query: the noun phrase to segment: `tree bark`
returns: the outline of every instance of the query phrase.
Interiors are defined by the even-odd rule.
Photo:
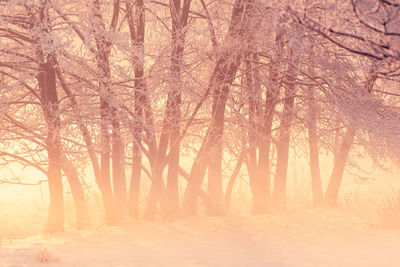
[[[170,128],[170,154],[171,156],[168,163],[168,168],[166,192],[166,207],[165,214],[168,219],[173,219],[179,216],[179,196],[178,185],[179,163],[180,139],[180,128],[181,106],[181,68],[183,61],[183,54],[186,32],[185,28],[187,24],[190,5],[191,0],[184,0],[182,10],[181,8],[181,0],[173,0],[171,9],[172,27],[172,43],[171,64],[172,86],[171,97],[171,110],[168,115],[169,116],[168,121]]]
[[[243,148],[242,151],[240,154],[235,167],[228,183],[225,194],[225,198],[227,209],[229,209],[231,198],[232,193],[234,184],[239,173],[242,165],[245,159],[246,153],[246,152]]]
[[[318,113],[317,104],[315,100],[315,92],[314,94],[315,87],[308,87],[308,105],[309,111],[307,127],[308,127],[308,137],[310,153],[310,166],[311,176],[312,192],[313,206],[318,207],[322,205],[323,199],[323,193],[320,173],[319,158],[318,138],[317,127],[317,115]]]
[[[48,157],[48,173],[47,171],[50,198],[50,202],[46,227],[46,231],[51,232],[64,231],[64,203],[62,177],[61,168],[62,170],[61,155],[60,113],[56,86],[56,75],[54,67],[55,63],[54,57],[46,52],[43,46],[43,41],[39,36],[36,40],[37,56],[39,60],[39,65],[37,77],[38,85],[40,89],[40,94],[42,106],[42,110],[46,121],[47,129],[46,146]],[[48,4],[46,0],[40,7],[39,12],[39,23],[45,25],[43,35],[50,33],[50,20],[48,12]]]
[[[136,218],[138,217],[138,204],[140,189],[139,191],[140,182],[142,153],[141,149],[143,141],[147,143],[149,150],[148,156],[152,172],[152,188],[149,195],[149,201],[151,208],[146,211],[145,217],[152,217],[155,213],[157,205],[157,198],[153,196],[159,194],[154,191],[164,190],[157,188],[157,183],[161,183],[160,187],[163,187],[159,172],[158,166],[162,165],[158,163],[159,149],[157,146],[156,137],[151,105],[146,84],[144,77],[144,64],[143,60],[144,56],[145,15],[144,0],[137,0],[134,6],[128,2],[126,3],[127,17],[131,40],[132,45],[139,54],[139,56],[133,55],[132,61],[134,68],[135,77],[134,86],[135,86],[134,93],[135,102],[133,124],[133,163],[131,175],[131,181],[129,193],[129,213]],[[166,143],[167,137],[162,137],[159,143]],[[132,14],[132,8],[135,7],[135,14],[136,24]],[[141,135],[146,132],[147,138],[143,139]],[[143,123],[147,123],[145,128]],[[165,147],[165,145],[160,145],[160,147]]]
[[[105,195],[103,198],[106,202],[105,204],[106,210],[106,220],[108,224],[113,224],[124,217],[127,198],[126,181],[123,175],[125,173],[122,169],[124,167],[121,161],[123,157],[122,139],[120,135],[119,125],[119,121],[117,117],[117,106],[110,104],[113,97],[111,85],[111,75],[109,59],[111,46],[112,44],[106,39],[106,29],[100,11],[100,4],[99,0],[93,0],[93,25],[94,37],[97,49],[96,54],[96,61],[99,72],[99,86],[100,108],[101,126],[100,124],[101,142],[101,177]],[[118,20],[119,12],[119,0],[114,1],[113,14],[110,29],[114,31]],[[114,196],[111,187],[111,165],[110,156],[112,157],[113,171]],[[112,134],[109,133],[111,127]]]
[[[67,178],[70,185],[72,195],[76,211],[77,228],[80,229],[87,228],[89,225],[89,215],[84,192],[77,172],[71,161],[62,153],[62,168]]]
[[[292,122],[294,102],[295,84],[295,71],[294,66],[290,63],[286,77],[285,86],[285,97],[283,102],[284,106],[281,119],[279,135],[279,138],[277,142],[277,163],[274,182],[274,193],[273,191],[274,204],[279,208],[286,208],[286,189],[287,171],[289,155],[290,135],[290,130]]]
[[[265,213],[267,210],[267,205],[269,198],[269,171],[268,167],[269,161],[269,148],[265,147],[269,145],[268,141],[269,136],[266,136],[267,129],[262,127],[260,123],[262,120],[263,110],[261,101],[261,85],[259,81],[260,80],[257,61],[259,60],[255,53],[250,59],[246,61],[246,89],[248,93],[249,111],[249,129],[248,144],[249,142],[248,172],[250,180],[250,185],[253,196],[252,213],[255,214]],[[272,123],[272,116],[270,116],[271,122],[268,129],[271,131]],[[264,112],[268,113],[272,107],[268,107]],[[269,93],[267,93],[267,98],[269,97]],[[257,155],[257,148],[258,150],[258,158]],[[272,115],[274,111],[270,114]]]
[[[115,202],[117,214],[117,218],[122,219],[126,215],[127,209],[127,187],[125,173],[125,159],[124,146],[121,135],[120,128],[120,124],[116,114],[112,114],[112,119],[112,167],[113,183]]]
[[[60,157],[61,153],[60,120],[59,116],[58,99],[56,89],[55,71],[53,67],[52,56],[42,55],[42,61],[39,65],[38,83],[41,90],[42,108],[47,124],[47,135],[46,142],[48,157],[48,178],[50,198],[50,204],[47,223],[46,230],[50,232],[64,231],[64,206],[63,189],[61,171],[62,166]]]
[[[326,190],[325,197],[325,205],[333,207],[336,206],[338,197],[339,190],[341,183],[346,163],[349,152],[354,140],[355,133],[355,129],[350,126],[346,129],[345,137],[343,137],[343,141],[339,149],[337,156],[336,155],[333,169],[328,186]]]
[[[70,185],[72,196],[73,197],[76,211],[77,227],[80,228],[86,227],[89,223],[89,217],[83,189],[80,183],[78,175],[72,163],[67,159],[62,150],[60,120],[60,111],[56,83],[56,76],[58,71],[56,57],[52,54],[46,54],[43,48],[42,39],[35,39],[37,47],[37,54],[39,63],[38,84],[41,91],[42,108],[46,121],[48,132],[46,139],[46,145],[49,161],[48,175],[50,194],[50,204],[49,215],[47,225],[47,230],[51,232],[62,231],[64,226],[64,205],[61,170],[63,169],[67,176]],[[48,7],[48,2],[43,2],[40,11],[40,21],[45,27],[43,34],[49,34],[51,31],[49,20]]]
[[[140,146],[142,142],[143,126],[143,108],[145,105],[146,98],[145,93],[146,87],[144,79],[144,70],[143,61],[134,56],[133,60],[135,80],[134,83],[134,111],[133,140],[132,155],[133,153],[131,176],[128,201],[128,214],[132,217],[137,219],[139,215],[139,202],[142,156]],[[132,46],[141,53],[139,57],[144,58],[144,46],[145,24],[145,9],[143,0],[138,0],[135,4],[135,12],[136,24],[132,15],[134,6],[128,2],[126,3],[127,17],[130,33]]]

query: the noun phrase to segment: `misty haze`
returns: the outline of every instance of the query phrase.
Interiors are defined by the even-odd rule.
[[[61,266],[183,266],[400,266],[400,0],[77,0],[0,0],[0,267]]]

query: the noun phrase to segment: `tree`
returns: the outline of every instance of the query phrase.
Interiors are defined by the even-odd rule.
[[[251,35],[250,28],[252,24],[251,19],[254,1],[241,0],[237,0],[234,5],[228,33],[222,45],[224,49],[217,55],[216,64],[208,86],[213,91],[212,119],[202,143],[200,150],[193,163],[190,175],[191,177],[183,201],[183,207],[187,213],[194,213],[196,209],[196,201],[203,178],[208,166],[208,190],[211,198],[214,204],[214,210],[208,212],[215,214],[221,214],[225,212],[225,207],[222,188],[221,172],[222,150],[222,143],[225,106],[229,91],[229,87],[232,83],[238,68],[242,61],[244,53],[246,50],[247,41]],[[234,53],[232,43],[237,45]]]
[[[9,36],[9,42],[15,44],[8,49],[3,51],[17,59],[28,59],[21,70],[12,68],[15,73],[3,71],[2,73],[21,85],[21,91],[28,89],[28,94],[38,101],[44,116],[47,132],[44,137],[29,125],[25,124],[17,117],[21,114],[6,115],[10,123],[20,130],[16,133],[27,141],[35,143],[47,151],[48,170],[44,172],[48,177],[50,196],[50,205],[47,226],[47,230],[51,232],[64,230],[64,217],[62,169],[67,176],[76,207],[78,228],[88,225],[88,213],[83,190],[75,167],[66,156],[62,145],[60,107],[56,81],[56,59],[54,46],[49,2],[45,1],[37,5],[21,5],[16,8],[22,15],[17,17],[5,15],[5,27],[0,31],[13,33]],[[37,66],[35,70],[29,73],[31,78],[35,77],[39,92],[28,83],[22,81],[24,67],[29,69],[30,65]],[[15,153],[3,152],[5,156],[11,157],[42,170],[39,164],[25,158],[33,151],[29,151],[23,156],[19,156]],[[15,53],[19,45],[27,44],[33,53]],[[4,64],[5,68],[12,65]],[[35,102],[30,102],[35,105]]]

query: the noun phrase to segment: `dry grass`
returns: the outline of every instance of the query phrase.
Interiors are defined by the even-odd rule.
[[[380,217],[382,226],[392,228],[400,228],[400,190],[396,191],[397,190],[393,190],[393,192],[392,196],[385,198],[383,202],[382,206],[379,212]]]
[[[60,261],[58,257],[52,252],[46,248],[42,248],[37,252],[36,257],[36,259],[38,262],[45,263],[59,262]]]

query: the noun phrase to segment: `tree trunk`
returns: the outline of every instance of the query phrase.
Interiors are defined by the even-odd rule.
[[[142,156],[140,146],[142,142],[143,124],[143,107],[145,106],[146,98],[145,92],[146,88],[144,77],[144,70],[143,61],[137,57],[133,59],[135,80],[134,85],[135,89],[134,94],[134,123],[133,127],[134,131],[133,136],[133,145],[132,152],[133,156],[132,163],[131,179],[129,191],[128,204],[128,214],[134,218],[138,218],[139,212],[139,202]],[[130,33],[132,46],[138,51],[140,51],[140,57],[144,58],[144,46],[145,24],[145,9],[143,0],[137,0],[135,6],[135,17],[137,22],[136,26],[132,13],[133,6],[130,3],[126,2],[127,17]]]
[[[253,204],[252,213],[257,214],[266,212],[268,203],[271,198],[270,165],[270,151],[272,139],[272,125],[275,112],[275,107],[277,103],[280,84],[279,75],[280,63],[278,59],[281,55],[283,50],[283,43],[282,34],[277,33],[275,40],[276,58],[273,60],[270,73],[270,78],[271,84],[266,89],[266,98],[263,112],[263,116],[260,131],[260,136],[263,138],[259,145],[259,156],[257,168],[258,169],[257,186],[254,186]]]
[[[134,56],[133,61],[135,77],[135,104],[133,134],[134,139],[133,152],[134,157],[133,161],[131,181],[129,197],[129,211],[133,217],[137,217],[141,167],[141,157],[142,133],[145,132],[147,136],[146,143],[149,148],[149,160],[153,175],[152,180],[152,186],[149,195],[148,207],[146,211],[145,217],[150,219],[154,216],[157,206],[157,197],[163,189],[162,177],[159,168],[163,159],[159,159],[160,150],[166,151],[168,143],[168,137],[164,134],[160,139],[160,148],[157,147],[156,136],[154,131],[155,127],[153,119],[152,110],[144,76],[144,67],[142,59],[144,54],[145,14],[145,9],[143,0],[137,0],[135,8],[135,15],[137,19],[137,28],[130,12],[127,15],[132,45],[135,49],[140,51],[141,57]],[[131,12],[132,6],[126,2],[126,9]],[[142,117],[147,126],[143,127]]]
[[[192,215],[196,213],[197,209],[197,197],[200,193],[201,189],[201,185],[203,181],[208,165],[208,161],[206,158],[206,153],[203,151],[206,144],[207,133],[202,145],[193,163],[188,181],[188,184],[183,198],[182,207],[183,212],[188,215]]]
[[[61,167],[59,155],[59,151],[56,144],[52,144],[48,143],[48,159],[49,163],[48,172],[48,178],[50,198],[50,204],[46,229],[46,231],[51,232],[55,232],[64,231],[64,208],[63,189],[61,173]],[[50,135],[47,137],[51,138],[54,136]]]
[[[41,55],[42,61],[39,65],[38,82],[41,90],[42,106],[43,112],[46,119],[47,127],[47,135],[46,142],[48,157],[48,179],[50,198],[50,204],[47,223],[46,230],[50,232],[64,231],[64,206],[63,189],[61,171],[62,165],[60,156],[61,152],[60,121],[59,114],[58,99],[57,95],[54,65],[54,59],[49,55]]]
[[[106,37],[106,29],[100,11],[100,4],[99,0],[93,0],[93,20],[94,26],[93,30],[97,48],[96,55],[96,61],[99,72],[100,117],[101,117],[100,127],[101,139],[101,176],[104,193],[103,198],[105,202],[106,220],[108,224],[113,224],[124,216],[124,208],[126,200],[126,183],[121,164],[122,155],[123,151],[121,138],[119,130],[119,121],[117,117],[117,110],[116,106],[111,105],[113,96],[111,85],[111,76],[109,60],[111,44]],[[115,30],[119,14],[119,1],[114,1],[113,14],[110,27],[111,30]],[[112,144],[113,176],[114,189],[118,193],[114,195],[111,188],[110,159],[111,146]],[[110,136],[110,125],[112,129],[112,136]]]
[[[208,193],[214,205],[213,208],[207,211],[210,215],[223,215],[226,211],[226,204],[224,198],[222,184],[222,159],[223,155],[222,146],[224,125],[224,113],[227,95],[228,92],[223,92],[224,96],[216,98],[218,103],[214,114],[216,114],[215,123],[213,128],[210,132],[210,139],[207,158],[209,164],[208,167]]]
[[[105,215],[107,224],[113,225],[117,220],[117,213],[112,190],[111,186],[110,163],[110,141],[109,126],[110,122],[109,119],[110,109],[107,98],[102,93],[105,89],[104,84],[100,81],[100,112],[101,120],[100,124],[101,143],[101,147],[100,172],[101,182],[103,189],[103,198],[105,210]]]
[[[323,193],[320,173],[319,158],[318,138],[317,129],[317,117],[318,111],[315,100],[315,92],[314,94],[315,87],[308,87],[308,101],[309,113],[307,127],[308,125],[308,133],[309,137],[308,139],[309,143],[310,155],[310,165],[312,188],[313,206],[318,207],[322,205],[323,199]]]
[[[39,65],[37,77],[38,85],[40,89],[40,94],[42,106],[42,110],[46,121],[47,127],[46,147],[48,156],[48,173],[47,171],[50,198],[50,202],[46,227],[46,231],[51,232],[64,231],[64,203],[62,177],[61,168],[62,168],[61,155],[60,113],[56,86],[55,59],[51,54],[47,54],[44,48],[44,41],[39,37],[37,40],[37,54]],[[50,20],[48,12],[48,2],[43,2],[39,10],[40,24],[46,25],[42,34],[47,34],[51,31],[50,26]]]
[[[62,157],[62,161],[63,165],[62,168],[67,177],[68,181],[70,185],[72,195],[76,211],[77,227],[79,229],[85,228],[89,226],[89,215],[84,192],[77,172],[71,161],[63,153]]]
[[[172,103],[168,121],[170,125],[170,158],[168,164],[168,170],[166,192],[166,215],[169,219],[173,219],[179,216],[179,196],[178,185],[179,163],[180,139],[180,127],[181,105],[181,68],[183,61],[183,55],[186,32],[186,27],[189,15],[190,4],[191,0],[184,0],[182,10],[180,0],[171,1],[173,6],[171,7],[172,29],[172,46],[171,61],[172,65],[171,69],[172,81]]]
[[[232,193],[234,184],[239,173],[242,165],[245,159],[246,153],[245,149],[242,149],[241,153],[240,154],[235,167],[228,183],[225,194],[225,198],[227,209],[229,209],[231,198]]]
[[[335,157],[335,161],[333,169],[328,186],[326,190],[325,197],[325,205],[330,206],[336,206],[337,201],[338,197],[339,189],[342,179],[348,155],[354,139],[355,133],[355,129],[349,126],[346,131],[343,141],[339,149],[337,156]]]
[[[118,219],[122,219],[125,215],[127,211],[127,189],[125,173],[124,145],[121,137],[120,128],[119,122],[115,113],[112,116],[112,166],[113,182],[114,194],[117,216]]]
[[[70,186],[75,205],[77,222],[77,228],[83,228],[89,224],[89,216],[83,190],[76,171],[71,162],[67,160],[63,152],[61,141],[59,105],[56,84],[56,76],[59,71],[57,67],[57,61],[54,55],[45,54],[43,47],[42,40],[38,39],[37,48],[39,63],[38,83],[41,91],[42,109],[47,123],[48,131],[46,142],[49,160],[49,167],[48,174],[50,194],[50,202],[49,216],[47,226],[47,230],[51,232],[58,231],[62,231],[64,226],[64,204],[62,183],[61,168],[66,173]],[[41,23],[47,25],[44,32],[49,33],[51,30],[49,24],[48,3],[44,2],[41,8],[40,19]]]
[[[180,76],[185,39],[185,28],[187,23],[191,0],[184,0],[182,9],[180,0],[175,0],[170,2],[170,6],[172,22],[172,32],[171,72],[170,91],[168,96],[164,122],[157,155],[157,159],[156,174],[150,192],[148,205],[145,217],[150,219],[154,217],[156,210],[157,202],[162,201],[163,205],[160,205],[163,211],[164,218],[173,219],[179,215],[178,175],[179,170],[180,128],[181,90],[180,86],[181,80]],[[162,192],[162,176],[165,164],[167,147],[168,143],[170,144],[170,151],[168,161],[168,168],[166,192]]]
[[[191,179],[186,190],[183,202],[184,207],[186,212],[193,213],[196,211],[196,206],[198,193],[207,168],[208,166],[208,190],[209,196],[213,204],[208,212],[213,215],[220,215],[226,213],[226,207],[223,195],[222,186],[222,175],[221,171],[222,155],[222,141],[224,121],[224,113],[229,90],[229,85],[232,83],[241,59],[238,58],[230,60],[229,55],[225,55],[225,57],[221,57],[218,62],[212,78],[210,84],[215,86],[213,98],[212,117],[212,122],[208,129],[201,148],[193,164],[191,174]],[[220,84],[224,84],[221,89]]]
[[[280,127],[279,138],[277,142],[277,163],[274,184],[274,189],[273,196],[275,205],[279,208],[286,208],[286,189],[287,171],[289,155],[290,135],[290,130],[292,121],[293,113],[294,102],[295,84],[295,70],[293,65],[289,65],[288,70],[288,74],[286,78],[285,87],[285,97],[283,102],[284,106],[281,119]]]
[[[266,176],[259,164],[261,157],[266,155],[260,155],[257,159],[257,148],[259,149],[259,153],[261,153],[260,147],[261,143],[260,140],[261,128],[258,123],[260,121],[261,113],[261,86],[258,81],[259,80],[257,68],[252,64],[253,58],[252,57],[245,61],[246,68],[245,83],[245,87],[248,95],[249,111],[249,121],[248,128],[249,126],[248,141],[249,145],[248,158],[248,171],[253,198],[252,213],[255,214],[265,213],[267,209],[268,193],[269,195]],[[257,62],[259,58],[255,57],[253,61]]]
[[[163,163],[165,159],[165,155],[167,150],[169,137],[168,126],[166,122],[166,116],[164,122],[164,123],[157,152],[154,163],[152,167],[153,176],[152,183],[150,189],[146,211],[144,217],[149,220],[152,220],[156,214],[158,204],[161,204],[160,200],[163,199],[164,190],[163,175],[164,166]],[[168,100],[167,101],[167,110],[169,109]]]

